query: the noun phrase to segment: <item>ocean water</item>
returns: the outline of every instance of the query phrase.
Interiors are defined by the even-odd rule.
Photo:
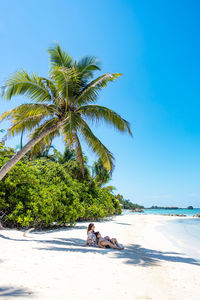
[[[187,218],[181,217],[177,219],[173,219],[168,221],[163,217],[163,222],[156,228],[160,231],[175,245],[181,250],[181,252],[194,259],[200,262],[200,218],[193,218],[193,215],[200,214],[200,208],[196,208],[192,210],[184,209],[174,209],[176,210],[168,209],[170,210],[164,209],[144,209],[144,213],[135,213],[125,210],[124,209],[123,214],[154,214],[158,215],[177,214],[183,214],[187,216]]]
[[[186,254],[188,256],[193,258],[199,262],[200,262],[200,218],[182,218],[178,219],[170,220],[168,221],[163,223],[159,226],[157,228],[170,240],[179,248],[180,248],[182,253]]]
[[[159,215],[176,214],[183,214],[187,216],[191,216],[191,217],[196,214],[200,214],[200,208],[194,208],[193,210],[182,208],[178,208],[180,209],[144,209],[144,212],[139,214],[153,214]],[[123,210],[123,214],[138,214],[138,213],[133,212],[128,210]]]

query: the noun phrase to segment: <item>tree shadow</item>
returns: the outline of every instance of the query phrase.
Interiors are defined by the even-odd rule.
[[[5,297],[27,297],[27,296],[31,297],[33,294],[32,292],[27,290],[27,289],[20,288],[16,288],[11,286],[0,286],[0,298],[3,297],[4,297],[5,300]]]
[[[169,252],[159,251],[141,247],[142,246],[135,244],[134,244],[127,246],[123,251],[115,252],[114,258],[126,259],[127,260],[123,263],[129,264],[133,264],[138,265],[143,267],[154,266],[159,266],[162,261],[174,262],[190,264],[198,266],[200,266],[200,262],[192,258],[185,256],[181,253],[175,252]]]
[[[31,231],[31,234],[39,235],[43,234],[47,234],[55,232],[61,232],[70,230],[74,229],[72,230],[76,229],[74,230],[79,229],[85,229],[86,231],[87,227],[88,226],[82,225],[78,225],[80,226],[67,226],[58,228],[54,228],[47,230],[43,230]]]
[[[86,240],[77,238],[68,238],[70,239],[64,238],[57,238],[50,240],[29,239],[23,238],[25,239],[19,239],[7,237],[1,234],[0,233],[0,238],[6,239],[8,240],[22,242],[20,241],[27,242],[36,242],[39,244],[44,244],[48,246],[46,247],[40,248],[36,248],[34,249],[40,250],[44,250],[51,251],[49,250],[60,251],[76,252],[87,253],[97,253],[106,254],[108,249],[104,249],[96,247],[85,246],[85,244]]]
[[[123,225],[129,225],[127,226],[132,225],[128,223],[116,222],[116,223],[116,224]]]
[[[26,241],[25,237],[24,239],[17,239],[8,237],[1,234],[0,233],[0,238],[13,241]],[[29,241],[28,239],[27,241]]]
[[[0,233],[0,237],[6,239],[15,241],[32,242],[36,242],[40,245],[44,245],[44,247],[34,248],[38,250],[49,251],[77,252],[80,253],[98,253],[104,255],[110,252],[114,254],[111,258],[118,259],[116,258],[125,259],[124,263],[137,265],[145,267],[152,266],[158,266],[163,261],[175,262],[182,263],[190,264],[200,266],[200,262],[192,258],[188,257],[181,253],[175,252],[167,252],[144,248],[137,244],[133,244],[126,246],[124,250],[104,249],[96,247],[85,247],[85,240],[78,238],[56,238],[49,240],[29,239],[15,239],[4,236]]]
[[[75,248],[63,247],[47,246],[49,247],[39,248],[34,248],[38,250],[53,251],[57,251],[68,252],[85,253],[85,254],[92,253],[98,253],[104,255],[109,251],[109,249],[105,249],[93,247],[77,247]]]
[[[37,248],[35,249],[39,250],[56,251],[72,252],[87,253],[95,253],[106,254],[108,249],[104,249],[96,247],[86,246],[85,245],[85,240],[77,238],[69,238],[71,239],[63,238],[58,238],[60,239],[48,240],[44,240],[46,241],[40,240],[39,243],[43,244],[47,244],[47,247]]]

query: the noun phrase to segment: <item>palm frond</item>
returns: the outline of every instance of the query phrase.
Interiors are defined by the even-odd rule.
[[[24,95],[29,98],[37,102],[44,102],[49,101],[51,100],[51,96],[42,79],[42,78],[34,74],[29,75],[28,73],[22,70],[15,73],[8,79],[6,83],[6,87],[4,90],[4,96],[6,100],[10,100],[13,96],[22,95]]]
[[[60,135],[59,130],[57,130],[53,132],[48,135],[35,145],[31,150],[31,157],[33,157],[39,154],[40,153],[44,152],[44,150],[47,145],[48,148],[51,144],[54,138]],[[32,134],[32,138],[33,137],[37,136],[37,131],[36,131]]]
[[[67,102],[68,102],[68,98],[72,98],[74,92],[79,90],[80,88],[80,84],[79,75],[77,71],[74,67],[72,68],[68,68],[60,66],[55,66],[51,71],[51,77],[53,78],[54,82],[55,85],[60,98],[61,98]]]
[[[86,56],[84,57],[76,63],[76,68],[77,70],[80,74],[81,79],[87,82],[88,79],[93,77],[94,73],[94,71],[99,71],[101,70],[100,66],[100,62],[99,61],[96,57],[90,56]]]
[[[53,126],[60,121],[55,117],[50,119],[45,121],[45,122],[41,124],[36,128],[35,129],[30,135],[30,137],[31,139],[36,137],[38,135],[43,131]]]
[[[132,133],[131,131],[129,122],[124,119],[114,111],[106,107],[97,105],[85,105],[87,106],[82,106],[78,109],[78,113],[79,112],[89,120],[99,122],[97,121],[102,121],[102,120],[118,129],[119,131],[124,132],[128,132],[132,137]]]
[[[107,191],[114,192],[112,191],[116,190],[118,189],[114,186],[106,186],[102,188],[105,190],[109,190]]]
[[[41,115],[36,115],[38,116],[33,116],[26,119],[25,119],[18,121],[15,120],[13,123],[13,124],[8,130],[7,136],[14,136],[14,135],[19,133],[25,130],[30,131],[40,124],[40,123],[43,118],[43,116]]]
[[[112,154],[101,142],[93,133],[86,122],[83,119],[82,121],[82,126],[80,127],[80,131],[82,134],[89,147],[95,152],[102,161],[106,169],[111,171],[112,172],[114,168],[114,158]]]
[[[73,65],[73,58],[66,52],[62,50],[58,44],[56,44],[54,45],[48,49],[48,51],[50,58],[50,64],[51,68],[54,68],[56,66],[62,66],[67,68],[71,68]]]
[[[90,82],[80,93],[77,97],[76,99],[76,103],[79,105],[82,105],[87,103],[94,102],[97,100],[98,93],[101,89],[106,87],[108,84],[108,83],[113,81],[122,75],[121,73],[107,73],[103,75]]]
[[[43,115],[43,117],[50,115],[59,114],[59,110],[58,112],[56,105],[37,103],[27,103],[19,106],[6,112],[1,115],[0,120],[2,120],[6,118],[8,119],[19,120],[23,120],[24,118],[35,117],[33,116]]]
[[[81,125],[82,121],[81,115],[78,113],[72,113],[70,110],[66,115],[66,121],[64,121],[62,127],[62,131],[64,136],[64,140],[69,147],[73,147],[72,146],[77,140],[77,138],[75,136],[76,133],[79,129]]]
[[[2,114],[0,118],[0,120],[2,120],[7,119],[12,120],[12,125],[8,130],[8,136],[10,135],[14,135],[24,130],[31,130],[35,127],[38,126],[43,119],[55,114],[55,109],[53,105],[41,104],[35,103],[31,103],[29,104],[23,104]]]
[[[59,94],[55,85],[55,82],[54,81],[47,78],[41,77],[41,79],[43,82],[47,90],[48,90],[52,100],[55,105],[59,105],[57,104],[59,103],[61,99],[60,100]]]

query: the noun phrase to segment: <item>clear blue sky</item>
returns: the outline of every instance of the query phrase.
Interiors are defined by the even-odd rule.
[[[93,128],[95,132],[116,156],[116,166],[111,184],[115,185],[120,193],[134,202],[140,203],[146,206],[155,205],[171,205],[186,206],[190,204],[200,208],[200,57],[200,38],[199,34],[200,22],[199,14],[200,6],[200,1],[171,0],[167,1],[129,0],[107,0],[97,1],[91,0],[57,1],[49,0],[37,1],[7,1],[1,2],[0,25],[0,83],[2,84],[10,74],[21,68],[46,76],[48,71],[48,56],[46,50],[52,42],[57,42],[76,59],[88,54],[95,55],[101,59],[103,72],[122,72],[124,76],[104,90],[99,97],[99,104],[107,106],[115,110],[131,122],[134,138],[116,132],[112,129],[103,125],[98,128]],[[1,101],[0,109],[2,112],[27,100],[23,98],[16,98],[8,103]],[[17,145],[19,138],[8,141],[7,145]],[[94,157],[85,147],[85,152],[89,157],[91,162]],[[55,141],[58,148],[63,149],[62,141]],[[3,123],[1,127],[6,127],[8,123]]]

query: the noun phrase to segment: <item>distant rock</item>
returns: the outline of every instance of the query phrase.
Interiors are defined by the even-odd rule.
[[[143,210],[139,208],[134,208],[136,209],[131,209],[132,212],[145,212]]]
[[[197,214],[192,217],[196,217],[200,218],[200,214]]]
[[[186,215],[182,214],[165,214],[165,216],[175,216],[182,217],[186,217]]]
[[[193,206],[189,206],[186,208],[192,210],[193,208]]]
[[[170,210],[168,209],[172,210],[179,209],[179,207],[164,207],[164,209]]]

